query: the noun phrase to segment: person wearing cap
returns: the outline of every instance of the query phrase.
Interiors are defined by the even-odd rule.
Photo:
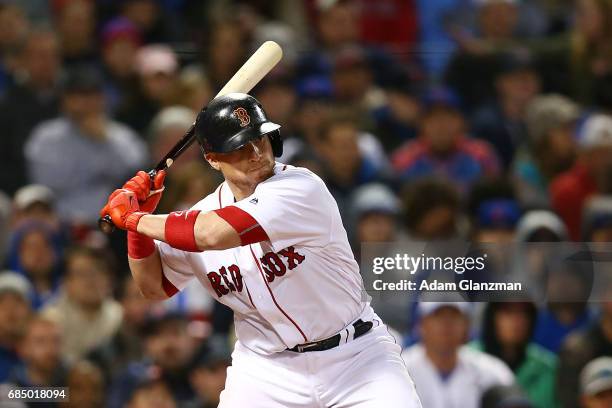
[[[604,114],[593,114],[585,122],[580,132],[578,144],[579,148],[579,156],[573,167],[557,176],[550,184],[550,194],[552,207],[567,225],[571,239],[575,241],[580,240],[582,210],[588,199],[597,194],[604,194],[612,192],[612,116]]]
[[[14,226],[17,226],[24,222],[34,220],[43,222],[53,227],[58,227],[58,219],[55,210],[55,196],[50,188],[46,186],[38,184],[30,184],[20,188],[15,194],[13,200],[13,206],[14,212],[12,217]]]
[[[141,47],[135,57],[135,66],[138,86],[133,92],[125,97],[117,112],[117,118],[127,124],[138,132],[145,133],[152,119],[160,109],[173,105],[177,100],[179,62],[176,54],[171,47],[161,44],[152,44]]]
[[[26,332],[27,324],[31,314],[30,301],[29,296],[31,289],[29,282],[22,276],[12,271],[4,271],[0,272],[0,383],[5,383],[13,369],[20,364],[21,360],[17,352],[17,347],[21,341]]]
[[[595,359],[587,364],[581,373],[581,402],[583,408],[609,408],[612,404],[612,357],[608,356]]]
[[[600,303],[601,310],[597,318],[589,325],[572,333],[565,339],[559,352],[558,394],[563,408],[578,407],[581,392],[584,394],[584,383],[581,391],[579,374],[581,372],[588,362],[599,357],[612,356],[612,310],[612,286],[609,281],[603,289],[603,297],[606,301]]]
[[[495,92],[494,101],[489,101],[478,107],[471,120],[471,132],[474,137],[488,141],[496,150],[502,162],[504,168],[508,168],[513,158],[518,146],[522,145],[527,139],[525,122],[527,111],[526,107],[540,91],[540,81],[531,56],[527,54],[511,53],[506,53],[499,56],[499,68],[494,78]]]
[[[62,104],[64,114],[54,119],[43,122],[34,129],[25,145],[25,154],[31,182],[48,186],[56,196],[58,214],[65,221],[95,224],[99,216],[96,209],[105,196],[128,174],[146,165],[147,156],[145,145],[132,130],[121,124],[110,119],[105,112],[105,100],[102,91],[102,77],[98,71],[89,67],[80,67],[69,72],[64,85]]]
[[[0,190],[12,195],[20,187],[27,184],[28,178],[26,162],[23,151],[27,136],[38,123],[55,117],[59,110],[60,91],[59,87],[61,66],[59,46],[57,36],[54,31],[37,29],[29,32],[16,52],[20,69],[15,75],[17,81],[7,89],[3,99],[0,103],[0,125],[3,132],[0,141],[0,160],[7,171],[0,172]]]
[[[576,125],[581,113],[580,107],[570,99],[562,95],[556,94],[546,94],[535,97],[526,108],[526,116],[527,138],[519,148],[512,165],[511,170],[514,182],[517,187],[518,200],[526,207],[539,207],[543,208],[551,206],[548,191],[550,181],[562,172],[568,170],[576,160],[577,146],[575,135]]]
[[[413,379],[424,408],[447,408],[451,407],[478,408],[483,393],[493,385],[511,385],[514,381],[514,375],[502,361],[492,356],[464,345],[468,337],[470,321],[470,304],[465,302],[431,301],[420,301],[417,307],[420,320],[419,325],[420,342],[404,350],[402,356]]]
[[[425,99],[427,108],[420,120],[418,137],[400,146],[392,155],[391,159],[393,167],[401,179],[405,181],[411,181],[427,177],[438,177],[450,180],[460,187],[462,193],[467,192],[475,181],[485,176],[496,176],[500,170],[499,160],[491,146],[484,141],[472,139],[466,135],[466,123],[463,115],[459,109],[458,97],[448,89],[441,88],[431,90]]]
[[[597,242],[601,243],[612,242],[612,196],[598,196],[590,200],[585,206],[583,213],[583,219],[581,236],[584,242]]]

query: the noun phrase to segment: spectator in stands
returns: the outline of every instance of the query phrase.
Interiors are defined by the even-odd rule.
[[[589,117],[583,126],[579,141],[579,158],[573,167],[557,176],[551,183],[550,190],[552,207],[566,223],[572,240],[580,240],[581,216],[585,202],[595,194],[604,194],[612,192],[612,116],[596,114]]]
[[[41,121],[53,118],[58,114],[60,63],[58,40],[54,32],[45,30],[35,30],[28,34],[18,52],[19,68],[15,75],[16,82],[8,87],[0,105],[0,125],[3,130],[3,136],[0,140],[0,161],[12,171],[0,173],[0,189],[8,193],[12,193],[25,184],[27,180],[26,163],[23,150],[29,133]]]
[[[497,385],[488,389],[482,396],[480,408],[534,408],[536,407],[525,394],[521,388],[515,385]]]
[[[480,339],[472,344],[478,349],[501,359],[514,372],[517,382],[537,408],[553,408],[557,406],[555,385],[556,379],[557,359],[555,355],[532,342],[531,341],[537,318],[537,306],[532,302],[523,302],[511,301],[506,303],[498,302],[488,303],[485,309]]]
[[[74,407],[103,408],[105,399],[105,387],[104,378],[100,368],[88,361],[82,360],[72,365],[67,374],[66,386],[69,388],[69,400],[62,404],[62,406],[69,407]]]
[[[90,353],[87,357],[103,369],[103,373],[109,383],[114,376],[121,372],[130,362],[142,359],[144,351],[144,344],[142,336],[144,326],[147,318],[153,307],[153,303],[143,297],[131,276],[127,276],[123,279],[118,296],[123,312],[123,318],[120,326],[113,338],[103,344]]]
[[[403,145],[393,154],[392,159],[393,166],[398,175],[402,180],[409,181],[425,177],[439,177],[447,179],[458,185],[463,193],[468,192],[472,184],[484,176],[496,176],[500,170],[499,161],[491,147],[485,142],[469,138],[466,134],[466,124],[463,116],[458,108],[456,97],[447,91],[439,90],[431,93],[428,97],[429,105],[420,122],[418,138]]]
[[[179,95],[178,103],[190,109],[195,112],[199,112],[211,101],[214,96],[210,81],[202,71],[201,67],[197,66],[188,66],[181,71],[178,79]]]
[[[31,28],[29,19],[23,9],[16,3],[10,2],[2,4],[0,8],[0,53],[3,57],[4,63],[8,63],[8,58],[18,44],[24,40]],[[6,85],[5,81],[9,80],[5,76],[9,72],[3,72],[2,83],[5,86],[0,86],[3,90]],[[2,69],[12,68],[6,66]]]
[[[22,342],[18,346],[20,356],[23,360],[23,364],[15,368],[9,381],[19,387],[62,387],[66,385],[67,368],[61,354],[62,331],[56,323],[45,318],[38,316],[32,319],[28,324],[26,332]]]
[[[612,242],[612,196],[596,196],[586,204],[583,213],[583,219],[581,237],[584,242],[596,242],[601,243]]]
[[[518,22],[518,2],[514,0],[484,0],[478,2],[476,29],[475,33],[460,27],[450,27],[450,33],[457,43],[458,49],[447,66],[445,82],[459,93],[468,111],[479,106],[487,101],[491,96],[495,95],[494,80],[498,65],[498,54],[520,49],[519,41],[516,30]]]
[[[590,362],[581,373],[581,394],[582,392],[581,402],[583,408],[605,408],[612,405],[612,358],[608,356],[598,358]]]
[[[405,214],[404,224],[411,238],[416,241],[424,241],[441,240],[466,237],[466,224],[461,213],[461,201],[458,192],[454,186],[445,180],[435,179],[424,179],[408,185],[403,194],[403,202]]]
[[[131,276],[127,276],[123,280],[119,289],[118,299],[124,312],[120,327],[112,338],[91,352],[87,357],[101,367],[108,383],[117,374],[123,370],[131,361],[139,361],[143,356],[144,344],[142,335],[148,314],[152,311],[153,303],[143,297]]]
[[[64,220],[94,224],[99,217],[98,210],[99,204],[107,194],[123,182],[127,176],[146,164],[146,153],[145,146],[132,131],[123,125],[108,118],[104,110],[101,75],[91,68],[80,68],[71,72],[64,86],[63,105],[64,115],[52,120],[44,122],[34,129],[26,145],[25,149],[31,181],[51,187],[57,198],[58,213]]]
[[[134,389],[125,405],[121,405],[121,407],[134,408],[148,408],[153,406],[157,408],[176,408],[177,404],[175,399],[172,395],[167,383],[162,380],[157,379],[155,380],[143,381]]]
[[[525,121],[527,113],[527,108],[530,102],[539,92],[540,82],[531,57],[526,55],[508,53],[500,56],[499,61],[500,68],[496,74],[494,80],[496,95],[494,101],[489,101],[478,108],[472,118],[472,136],[488,141],[494,147],[500,158],[504,167],[507,168],[512,161],[515,152],[518,146],[523,145],[527,139]]]
[[[538,45],[539,63],[545,88],[568,95],[584,106],[600,106],[609,109],[612,105],[612,100],[610,96],[610,89],[612,85],[612,52],[609,46],[612,37],[612,33],[609,29],[612,23],[611,4],[606,0],[581,0],[572,3],[574,8],[572,25],[571,29]]]
[[[400,204],[398,199],[391,189],[382,183],[368,183],[356,189],[349,201],[351,203],[347,214],[352,221],[347,226],[349,230],[349,235],[353,235],[354,251],[358,254],[359,245],[363,242],[391,242],[395,241],[399,238],[400,232],[397,223],[400,213]]]
[[[360,135],[354,119],[350,113],[338,113],[329,117],[322,125],[320,132],[319,142],[316,149],[324,165],[324,179],[330,191],[338,203],[341,213],[344,214],[347,209],[347,200],[354,189],[363,184],[381,180],[383,176],[384,169],[379,164],[373,160],[372,155],[368,155],[360,149]]]
[[[95,2],[87,0],[70,0],[68,1],[57,1],[53,3],[54,21],[55,25],[60,41],[60,48],[64,64],[70,67],[85,64],[98,64],[99,60],[96,47],[95,31],[96,27]]]
[[[479,181],[473,188],[467,201],[468,210],[472,223],[472,240],[477,242],[490,243],[510,243],[514,240],[515,228],[521,215],[521,210],[515,198],[515,192],[511,183],[504,178],[492,179]]]
[[[195,121],[196,113],[190,109],[182,106],[175,105],[162,109],[153,119],[150,123],[148,141],[152,159],[156,162],[166,155],[177,142],[182,137]],[[197,145],[195,144],[181,154],[180,159],[173,163],[173,171],[186,165],[194,161],[200,160],[201,152]]]
[[[177,101],[178,83],[178,74],[179,64],[176,55],[170,46],[159,44],[141,47],[136,56],[136,67],[139,85],[137,90],[131,95],[125,98],[123,104],[117,112],[118,119],[124,122],[141,134],[145,133],[152,119],[162,108],[173,105]]]
[[[111,278],[114,273],[107,253],[83,247],[73,247],[66,255],[66,269],[61,293],[55,301],[44,308],[42,312],[43,316],[57,323],[63,335],[62,348],[62,355],[68,362],[73,362],[85,357],[91,351],[112,339],[121,325],[123,312],[120,304],[112,298]]]
[[[63,246],[62,241],[57,231],[46,223],[39,221],[33,220],[24,223],[13,232],[9,253],[8,261],[9,267],[26,277],[32,286],[32,291],[30,295],[31,305],[34,310],[40,309],[50,302],[58,293],[60,281],[62,274],[62,254]]]
[[[569,335],[563,343],[559,353],[558,394],[563,408],[579,406],[580,391],[579,374],[588,362],[599,357],[612,356],[612,301],[610,301],[612,293],[612,285],[608,284],[607,290],[602,294],[605,301],[601,303],[601,314],[590,326]]]
[[[282,124],[283,130],[283,137],[289,138],[293,135],[295,123],[294,117],[297,105],[297,95],[292,82],[293,78],[287,68],[282,67],[268,74],[269,78],[265,78],[263,82],[256,87],[255,92],[255,97],[259,100],[266,112],[268,119],[275,123]]]
[[[142,33],[145,44],[162,43],[172,43],[182,41],[184,31],[181,27],[181,22],[176,21],[173,14],[163,9],[162,4],[169,4],[167,3],[162,3],[152,0],[131,0],[127,1],[121,1],[119,9],[121,16],[131,21],[138,29]]]
[[[21,223],[33,220],[43,222],[56,229],[59,225],[59,221],[55,209],[55,197],[53,193],[47,186],[31,184],[22,187],[16,191],[13,201],[13,209],[12,222],[14,226],[19,226]]]
[[[190,380],[197,397],[193,404],[193,408],[214,408],[218,406],[220,395],[225,385],[227,367],[231,364],[230,352],[226,344],[223,340],[218,342],[209,342],[201,349],[192,366],[190,374]]]
[[[381,107],[384,103],[384,96],[380,89],[375,86],[371,70],[364,49],[356,46],[347,46],[337,51],[333,61],[333,65],[331,76],[334,100],[338,103],[350,106],[362,115],[372,110]]]
[[[477,408],[483,393],[490,387],[497,384],[510,385],[514,382],[514,376],[508,367],[497,358],[463,345],[468,337],[470,320],[468,303],[458,302],[419,302],[418,309],[420,319],[419,328],[422,341],[404,350],[402,354],[415,385],[423,406],[429,408],[446,408],[452,406],[460,406],[464,408]]]
[[[143,331],[145,344],[144,359],[130,363],[123,372],[116,376],[114,382],[111,386],[108,404],[108,408],[122,408],[139,384],[148,378],[149,373],[158,373],[158,377],[166,384],[172,396],[179,402],[185,402],[193,399],[195,395],[189,381],[189,365],[195,353],[195,344],[187,331],[188,321],[180,314],[165,314],[160,316],[151,316]]]
[[[576,123],[580,114],[580,108],[571,99],[555,93],[535,97],[528,105],[526,111],[526,124],[528,137],[523,146],[519,147],[512,166],[512,174],[519,200],[523,206],[544,208],[550,206],[548,191],[550,181],[558,175],[571,167],[576,157],[576,142],[575,133]]]
[[[557,247],[544,265],[546,278],[546,306],[540,310],[534,334],[534,341],[538,344],[557,354],[565,339],[572,331],[583,329],[589,326],[593,320],[593,312],[589,309],[587,301],[591,295],[593,280],[593,267],[590,261],[574,261],[570,256],[576,252],[576,248],[569,245]],[[589,254],[588,250],[583,249],[582,253]]]
[[[204,53],[206,70],[213,89],[214,94],[224,86],[246,59],[248,41],[246,34],[242,26],[233,20],[224,20],[212,25]]]
[[[5,270],[0,273],[0,383],[5,383],[13,369],[22,362],[17,352],[17,347],[22,341],[26,331],[31,312],[29,295],[31,288],[27,280],[20,275],[14,272]]]
[[[137,77],[135,68],[136,64],[135,58],[137,51],[141,44],[141,36],[136,26],[127,19],[119,17],[108,22],[103,28],[101,34],[101,53],[105,75],[105,85],[104,89],[109,111],[114,112],[118,109],[123,99],[135,91],[137,81]]]
[[[374,125],[375,133],[381,141],[384,147],[386,152],[391,152],[400,146],[403,143],[416,137],[418,124],[422,107],[417,95],[416,85],[412,84],[407,73],[398,70],[399,72],[392,73],[381,85],[385,93],[386,101],[384,105],[376,108],[370,112]]]

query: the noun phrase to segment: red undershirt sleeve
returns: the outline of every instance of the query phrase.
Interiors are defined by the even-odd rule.
[[[230,224],[240,237],[242,246],[269,240],[267,233],[264,230],[250,214],[235,206],[231,205],[214,211],[216,214]]]

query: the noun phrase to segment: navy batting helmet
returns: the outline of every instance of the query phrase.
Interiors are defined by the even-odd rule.
[[[282,155],[282,142],[279,130],[281,126],[268,120],[259,101],[250,95],[241,93],[231,93],[214,99],[205,109],[201,111],[196,120],[195,135],[205,153],[213,152],[226,153],[239,149],[250,141],[265,135],[269,136],[274,156],[278,157]]]

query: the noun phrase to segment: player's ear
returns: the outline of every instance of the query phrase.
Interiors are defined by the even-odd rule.
[[[210,153],[206,153],[204,156],[204,158],[209,164],[212,168],[218,171],[220,171],[220,167],[219,162],[216,158],[214,154]]]

